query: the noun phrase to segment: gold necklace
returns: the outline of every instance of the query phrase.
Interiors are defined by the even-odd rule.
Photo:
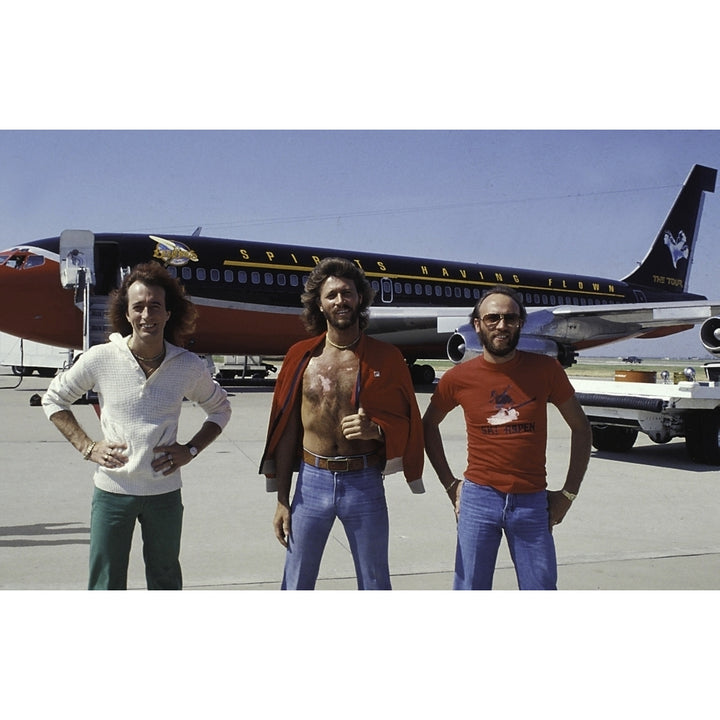
[[[334,343],[326,334],[326,340],[330,345],[339,350],[346,350],[352,348],[360,339],[361,335],[359,335],[350,343],[346,345],[341,345]]]
[[[146,363],[154,362],[158,360],[163,356],[165,352],[164,346],[160,353],[152,358],[145,358],[136,353],[128,343],[128,347],[135,358],[143,362],[148,362]]]

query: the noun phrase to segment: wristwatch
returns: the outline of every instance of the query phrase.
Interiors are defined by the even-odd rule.
[[[195,446],[190,443],[189,443],[185,445],[188,449],[190,453],[193,458],[197,456],[199,451],[198,450]]]
[[[561,492],[570,502],[572,502],[576,499],[577,495],[566,490],[562,489]]]

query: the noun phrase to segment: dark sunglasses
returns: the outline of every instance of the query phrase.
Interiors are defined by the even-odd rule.
[[[505,324],[511,327],[519,325],[521,319],[519,313],[488,313],[483,315],[481,319],[484,325],[490,328],[493,328],[498,325],[501,320],[504,320]]]

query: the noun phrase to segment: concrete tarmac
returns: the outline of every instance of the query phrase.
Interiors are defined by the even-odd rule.
[[[634,450],[622,455],[594,451],[581,493],[564,522],[555,529],[561,590],[712,590],[720,589],[720,534],[716,517],[720,501],[720,472],[715,468],[690,463],[681,440],[658,446],[641,434]],[[30,400],[43,393],[50,381],[36,376],[19,379],[4,367],[0,373],[0,453],[2,473],[0,484],[0,590],[81,590],[86,588],[92,469]],[[264,478],[257,473],[264,442],[272,391],[270,387],[229,387],[234,415],[222,436],[183,471],[184,525],[181,558],[186,590],[278,590],[282,574],[284,550],[274,537],[271,525],[276,496],[266,492]],[[386,486],[390,517],[390,565],[395,590],[450,590],[452,583],[455,531],[454,513],[430,465],[426,461],[424,495],[412,495],[401,475],[388,476]],[[342,525],[335,523],[322,563],[317,590],[353,590],[356,586],[352,560]],[[548,452],[549,487],[556,489],[562,486],[568,458],[569,433],[556,410],[551,407]],[[441,425],[451,465],[459,475],[465,467],[465,434],[462,413],[456,409]],[[502,544],[493,586],[500,590],[518,589],[506,542]],[[139,527],[134,540],[129,576],[129,589],[145,589]],[[180,440],[188,439],[202,422],[203,412],[186,402],[181,419]],[[76,415],[92,437],[98,436],[99,422],[91,406],[75,406]],[[428,405],[429,390],[417,391],[421,412]]]

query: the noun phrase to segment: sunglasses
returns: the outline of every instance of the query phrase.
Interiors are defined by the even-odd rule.
[[[510,327],[519,326],[521,319],[519,313],[488,313],[483,315],[481,319],[484,325],[489,328],[494,328],[499,324],[501,320],[504,320],[505,324]]]

